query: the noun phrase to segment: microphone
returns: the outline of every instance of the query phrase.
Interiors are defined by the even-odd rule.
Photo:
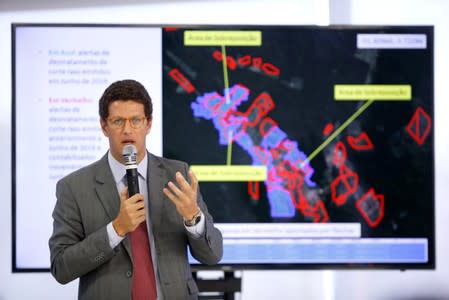
[[[139,192],[138,172],[137,165],[137,150],[135,146],[131,144],[124,145],[122,152],[122,157],[123,157],[126,169],[126,177],[127,179],[129,198]]]

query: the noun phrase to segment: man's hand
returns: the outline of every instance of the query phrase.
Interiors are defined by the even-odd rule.
[[[113,227],[118,235],[122,237],[128,233],[134,231],[145,219],[144,198],[142,194],[136,194],[129,198],[128,197],[128,187],[124,187],[126,188],[120,193],[120,210],[116,219],[112,221]]]
[[[191,220],[200,210],[197,204],[197,199],[198,181],[193,171],[189,170],[188,172],[191,182],[191,186],[185,179],[180,172],[176,172],[175,177],[176,175],[177,186],[172,181],[168,182],[167,187],[163,189],[164,194],[174,203],[176,207],[179,214],[186,220]]]

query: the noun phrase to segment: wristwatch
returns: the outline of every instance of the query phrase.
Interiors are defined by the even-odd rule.
[[[184,220],[184,222],[185,226],[189,227],[197,225],[201,220],[202,213],[200,209],[190,220]]]

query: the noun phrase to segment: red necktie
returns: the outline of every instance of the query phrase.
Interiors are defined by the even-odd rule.
[[[149,244],[146,222],[145,220],[134,231],[129,234],[131,242],[134,272],[132,283],[132,300],[152,300],[157,298],[156,284],[155,279],[152,259]]]

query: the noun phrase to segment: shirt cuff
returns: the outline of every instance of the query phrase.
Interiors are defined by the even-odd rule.
[[[112,222],[111,221],[107,226],[107,232],[109,240],[109,244],[111,248],[112,249],[113,249],[125,238],[118,235],[113,227]]]
[[[201,210],[200,216],[201,216],[200,220],[197,225],[191,226],[186,226],[184,223],[184,226],[189,233],[195,238],[199,238],[204,234],[205,230],[205,217],[202,211]]]

